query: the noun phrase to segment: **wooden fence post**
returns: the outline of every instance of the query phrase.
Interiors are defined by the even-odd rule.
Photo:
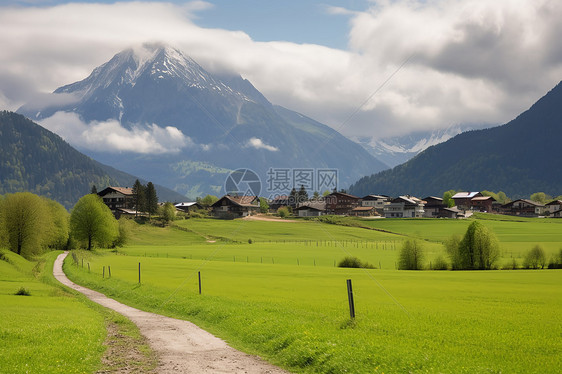
[[[347,279],[347,286],[348,298],[350,314],[351,319],[354,319],[355,317],[355,309],[353,296],[352,285],[351,279]]]

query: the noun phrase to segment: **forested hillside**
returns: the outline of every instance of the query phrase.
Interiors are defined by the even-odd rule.
[[[0,194],[27,191],[56,200],[67,208],[72,207],[81,196],[90,192],[92,185],[96,185],[99,189],[109,185],[124,186],[132,186],[136,177],[109,168],[80,153],[58,136],[36,124],[23,116],[12,112],[2,111],[0,115]],[[158,196],[162,199],[179,200],[182,196],[160,188]]]

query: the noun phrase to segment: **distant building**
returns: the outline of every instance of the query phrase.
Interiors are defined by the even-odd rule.
[[[357,207],[361,204],[361,198],[346,193],[338,192],[333,192],[325,197],[326,209],[326,214],[343,215],[350,215],[352,210]]]
[[[380,214],[384,214],[384,206],[389,204],[391,199],[387,196],[381,195],[376,195],[373,194],[365,196],[361,199],[361,206],[364,207],[371,207],[375,208],[376,212]]]
[[[211,206],[213,215],[217,217],[228,218],[245,217],[256,213],[259,211],[260,205],[259,197],[255,196],[237,196],[225,195]]]
[[[391,200],[390,204],[386,205],[384,209],[385,218],[420,218],[424,216],[424,202],[417,198],[409,196],[401,196]]]
[[[424,217],[431,218],[437,218],[441,216],[442,210],[447,207],[443,204],[443,199],[438,197],[429,196],[423,199],[424,203]]]
[[[175,204],[176,209],[183,212],[188,213],[192,212],[196,210],[203,209],[203,206],[197,202],[180,202],[182,203]]]
[[[359,206],[351,210],[350,214],[351,216],[364,217],[380,216],[380,215],[376,210],[374,207],[364,206]]]
[[[562,201],[560,200],[555,200],[551,202],[546,204],[546,207],[548,211],[552,214],[560,210],[562,210]]]
[[[496,201],[493,197],[489,196],[477,196],[479,197],[475,197],[471,200],[472,210],[481,212],[485,212],[490,213],[494,211],[493,206],[495,201]]]
[[[455,204],[459,209],[464,210],[470,210],[472,207],[472,199],[476,197],[482,197],[483,195],[479,192],[457,192],[452,198],[455,202]]]
[[[523,199],[519,199],[503,205],[502,210],[503,214],[519,216],[536,217],[544,214],[546,209],[545,205],[539,203],[531,200]]]
[[[107,205],[116,218],[118,218],[124,214],[131,215],[135,215],[136,211],[134,209],[134,196],[132,188],[125,187],[112,187],[110,186],[97,193],[99,197],[100,196],[105,204]]]
[[[277,196],[269,202],[269,211],[273,213],[277,212],[278,209],[282,207],[286,207],[290,206],[290,197],[286,195],[279,195],[281,196]]]
[[[325,202],[308,202],[310,203],[305,203],[298,207],[293,210],[294,214],[300,217],[311,217],[325,215],[326,213],[326,206]]]

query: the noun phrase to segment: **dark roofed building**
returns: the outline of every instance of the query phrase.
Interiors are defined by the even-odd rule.
[[[245,217],[257,213],[260,207],[259,197],[255,196],[237,196],[225,195],[212,205],[212,211],[214,216],[223,218],[232,217]]]
[[[340,192],[333,192],[325,197],[326,207],[326,214],[345,215],[349,215],[353,209],[359,206],[361,202],[361,198],[346,193]]]
[[[134,196],[132,188],[124,187],[114,187],[110,186],[97,193],[99,197],[100,196],[105,204],[106,204],[117,219],[122,213],[122,212],[134,210]]]
[[[542,215],[545,211],[545,207],[544,205],[534,201],[526,199],[519,199],[503,205],[502,210],[503,214],[520,216],[535,217]]]

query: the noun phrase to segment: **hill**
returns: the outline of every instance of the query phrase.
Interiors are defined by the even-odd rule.
[[[392,195],[409,194],[420,196],[439,195],[450,189],[477,191],[482,190],[503,191],[512,198],[525,197],[539,190],[557,197],[561,193],[562,185],[562,158],[559,154],[560,142],[562,135],[562,83],[558,85],[517,118],[502,126],[463,133],[443,143],[430,147],[411,160],[392,169],[361,178],[349,188],[350,193],[361,196],[371,193],[376,193]]]
[[[97,68],[84,80],[58,88],[52,95],[53,102],[62,97],[66,98],[65,104],[45,106],[37,103],[28,103],[17,111],[40,122],[60,112],[75,114],[86,125],[107,121],[113,121],[129,131],[136,132],[159,130],[172,131],[185,142],[173,150],[156,153],[130,149],[125,151],[115,148],[101,152],[94,146],[79,149],[95,159],[133,174],[151,178],[183,194],[195,196],[207,193],[220,193],[228,173],[239,168],[254,169],[265,186],[270,168],[299,169],[337,169],[339,173],[339,186],[346,186],[362,175],[388,168],[358,145],[327,126],[287,109],[272,105],[248,80],[234,74],[211,74],[189,57],[169,46],[154,44],[120,52],[109,61]],[[292,186],[275,192],[287,193]],[[317,186],[311,186],[310,190],[316,190]]]
[[[95,161],[79,152],[57,135],[45,129],[21,115],[3,110],[0,114],[0,194],[28,191],[56,200],[67,208],[71,208],[80,197],[90,192],[92,185],[96,185],[99,190],[109,185],[120,186],[132,186],[137,177],[124,173]],[[161,186],[157,186],[157,192],[160,200],[179,201],[183,196]]]

